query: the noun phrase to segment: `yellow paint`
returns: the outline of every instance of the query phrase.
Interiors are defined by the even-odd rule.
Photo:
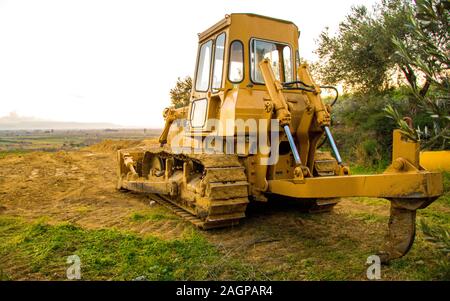
[[[431,170],[450,171],[450,151],[423,151],[425,152],[420,152],[420,165],[427,169],[427,170]]]
[[[173,204],[181,208],[173,211],[194,224],[205,229],[235,225],[245,214],[248,199],[265,202],[270,194],[274,194],[312,201],[318,206],[316,199],[331,199],[356,196],[381,197],[391,201],[388,240],[382,256],[382,262],[401,257],[408,252],[414,238],[415,228],[415,211],[427,206],[443,193],[442,173],[425,169],[450,169],[450,152],[422,153],[419,165],[419,144],[406,138],[399,129],[393,131],[392,164],[380,175],[349,175],[348,167],[337,163],[332,156],[318,155],[317,145],[324,133],[323,127],[331,125],[330,107],[322,102],[320,88],[311,76],[307,64],[300,64],[294,60],[298,50],[298,28],[291,22],[250,14],[231,14],[199,35],[199,51],[204,43],[215,46],[218,36],[226,36],[223,51],[223,59],[218,59],[218,67],[223,61],[222,75],[214,73],[214,69],[209,69],[209,88],[198,92],[195,87],[197,73],[194,77],[190,106],[178,110],[170,109],[165,111],[166,125],[160,140],[161,144],[177,145],[175,137],[181,136],[194,150],[194,145],[206,140],[207,135],[216,134],[238,144],[238,134],[266,134],[270,131],[279,131],[280,137],[279,142],[270,138],[271,149],[279,149],[279,160],[269,166],[260,162],[268,157],[267,146],[260,147],[255,154],[249,153],[250,139],[245,140],[245,152],[238,155],[186,154],[180,155],[170,154],[170,148],[154,147],[149,146],[119,151],[118,188],[171,196],[162,202],[174,210]],[[302,162],[300,167],[295,164],[289,144],[282,128],[269,129],[268,122],[252,129],[237,126],[270,120],[277,119],[282,126],[289,126]],[[257,54],[251,52],[253,39],[274,42],[277,55],[260,58],[261,62],[256,61]],[[191,112],[195,113],[197,100],[206,101],[207,105],[199,110],[205,120],[203,127],[177,126],[179,119],[190,120]],[[145,159],[144,153],[165,159],[165,177],[150,172],[155,166]],[[229,63],[234,60],[239,66],[240,82],[232,82],[228,77]],[[251,79],[250,64],[259,64],[264,81],[255,83]],[[243,57],[238,57],[239,51],[231,55],[232,45],[242,45]],[[278,66],[267,58],[280,57]],[[290,55],[283,53],[287,44],[291,47]],[[221,86],[211,86],[221,78]],[[215,56],[215,51],[206,58],[210,59]],[[219,125],[215,125],[212,120],[219,120]]]
[[[322,198],[345,197],[359,196],[372,197],[382,197],[393,198],[397,197],[404,198],[423,198],[440,196],[442,193],[442,175],[439,173],[432,173],[428,172],[418,173],[413,172],[411,173],[399,173],[371,175],[337,176],[309,178],[305,178],[304,184],[296,184],[289,180],[273,180],[269,181],[269,190],[273,193],[296,198]]]
[[[291,152],[281,156],[281,160],[269,167],[259,163],[263,153],[241,156],[241,162],[248,169],[249,192],[255,199],[264,199],[263,194],[273,193],[301,198],[323,198],[345,196],[357,196],[421,198],[434,197],[442,193],[442,182],[440,173],[424,170],[419,164],[419,144],[404,137],[398,129],[393,132],[393,144],[392,163],[383,174],[374,176],[357,175],[349,176],[348,168],[344,165],[338,167],[332,177],[318,176],[319,172],[315,170],[316,146],[323,134],[323,126],[331,126],[331,117],[321,98],[321,90],[312,77],[307,64],[296,65],[294,58],[299,48],[298,41],[299,32],[297,26],[291,22],[252,14],[231,14],[208,29],[199,34],[199,48],[208,41],[214,41],[220,35],[225,34],[224,60],[222,75],[222,86],[218,89],[212,89],[211,70],[208,91],[195,91],[196,74],[193,81],[194,85],[191,96],[192,100],[207,98],[208,104],[204,128],[184,127],[184,139],[192,139],[196,136],[204,136],[214,131],[219,135],[224,137],[237,136],[237,120],[247,122],[262,120],[278,119],[281,125],[289,125],[297,146],[303,166],[305,181],[295,182],[296,175]],[[251,81],[251,49],[250,44],[253,38],[289,45],[291,49],[292,75],[310,88],[309,90],[287,89],[282,85],[283,78],[276,78],[270,61],[266,59],[258,62],[265,84],[259,84]],[[237,40],[243,45],[243,79],[238,83],[231,82],[228,78],[231,43]],[[193,106],[192,101],[187,109],[169,111],[173,114],[166,114],[166,127],[161,140],[165,140],[172,119],[184,117],[188,119]],[[217,128],[213,129],[208,125],[211,119],[217,119],[219,123]],[[280,127],[280,141],[287,142]],[[249,127],[244,127],[245,134],[250,134]],[[269,130],[257,127],[257,132]],[[430,161],[436,164],[438,155]],[[433,166],[424,161],[423,167]],[[450,170],[450,163],[448,158],[446,165]],[[170,136],[168,140],[169,146],[171,142]]]

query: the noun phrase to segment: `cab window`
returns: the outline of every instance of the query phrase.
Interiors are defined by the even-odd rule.
[[[236,40],[231,43],[230,48],[230,52],[229,69],[228,76],[229,80],[233,83],[238,83],[242,81],[244,76],[244,62],[243,64],[244,59],[243,56],[244,54],[242,41]]]
[[[222,33],[216,38],[214,54],[213,76],[212,81],[212,87],[213,89],[217,89],[221,88],[222,84],[222,77],[224,60],[225,48],[225,33]]]
[[[299,52],[297,49],[296,54],[296,64],[297,76],[295,77],[298,77],[298,70],[300,69],[300,65],[301,65]],[[299,78],[296,79],[299,80]]]
[[[293,72],[292,61],[291,48],[285,44],[255,39],[251,39],[251,78],[254,83],[264,84],[264,80],[259,65],[262,60],[266,59],[270,60],[272,69],[277,80],[284,81],[292,81],[292,76]]]
[[[200,49],[199,57],[198,62],[196,73],[196,77],[195,90],[201,92],[206,92],[209,86],[210,70],[211,65],[212,47],[212,39],[202,45]]]
[[[284,81],[287,82],[292,82],[293,80],[292,73],[293,75],[293,69],[294,69],[291,62],[292,62],[291,51],[290,47],[286,46],[283,49],[283,59],[284,77]]]
[[[207,102],[207,98],[202,98],[204,99],[199,99],[192,102],[191,113],[190,120],[191,118],[191,126],[195,128],[202,127],[204,126],[206,118]]]

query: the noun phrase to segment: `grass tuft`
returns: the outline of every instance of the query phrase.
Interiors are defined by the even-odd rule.
[[[201,272],[200,266],[211,263],[219,257],[217,250],[195,231],[187,231],[181,239],[165,240],[154,237],[142,237],[129,233],[106,229],[98,230],[86,230],[72,224],[51,225],[40,222],[32,224],[27,224],[16,219],[0,217],[0,236],[7,238],[0,241],[0,256],[14,252],[19,259],[29,265],[31,273],[36,273],[42,276],[60,279],[65,279],[65,272],[68,267],[66,260],[69,255],[78,255],[81,260],[82,279],[125,280],[130,280],[140,276],[150,280],[164,280],[203,279],[208,276]],[[11,234],[5,236],[5,232]]]

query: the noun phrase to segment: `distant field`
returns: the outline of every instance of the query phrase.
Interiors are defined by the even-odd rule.
[[[34,130],[30,131],[24,130],[6,130],[0,131],[0,159],[9,153],[23,153],[31,151],[47,151],[70,150],[75,150],[98,143],[106,139],[113,139],[111,140],[121,139],[140,140],[148,138],[153,138],[159,136],[161,129],[105,129],[103,130]]]

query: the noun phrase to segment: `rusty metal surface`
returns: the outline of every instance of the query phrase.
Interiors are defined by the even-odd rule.
[[[405,199],[396,198],[390,199],[391,203],[390,212],[390,217],[388,225],[388,234],[383,248],[379,254],[382,263],[387,263],[392,260],[400,258],[408,253],[412,246],[415,238],[416,228],[416,210],[422,208],[426,207],[435,200],[435,198],[413,199]]]

